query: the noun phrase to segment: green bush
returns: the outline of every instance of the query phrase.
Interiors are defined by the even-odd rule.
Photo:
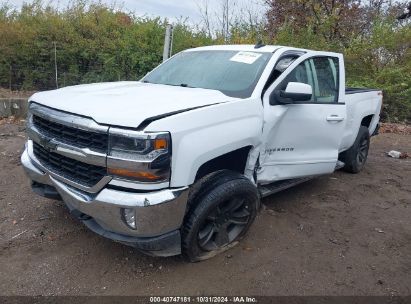
[[[61,10],[45,5],[41,0],[37,0],[30,4],[25,4],[21,11],[13,10],[5,4],[0,5],[0,87],[16,90],[41,90],[55,88],[54,53],[54,43],[56,44],[59,81],[59,87],[83,83],[139,79],[161,62],[165,28],[168,21],[160,18],[140,17],[111,8],[99,3],[92,3],[85,0],[74,1],[65,9]],[[383,118],[388,121],[411,121],[411,23],[400,24],[388,14],[377,14],[363,33],[352,33],[347,29],[343,29],[344,41],[326,33],[335,28],[335,17],[325,17],[320,25],[308,18],[306,26],[296,26],[289,17],[272,34],[264,22],[254,25],[236,19],[231,26],[231,34],[228,38],[228,43],[253,43],[262,38],[267,43],[340,52],[345,56],[348,86],[380,88],[384,91],[384,99]],[[217,30],[214,36],[210,37],[201,27],[195,27],[182,20],[175,22],[174,33],[173,53],[192,47],[225,43],[227,39]]]
[[[137,17],[130,13],[121,12],[100,4],[95,4],[84,1],[76,1],[64,10],[60,11],[50,6],[46,6],[40,1],[35,1],[32,5],[25,4],[21,11],[15,11],[4,5],[0,9],[0,86],[7,88],[11,85],[14,90],[50,89],[55,87],[54,52],[54,43],[56,43],[59,80],[59,85],[64,86],[82,83],[125,80],[137,80],[158,65],[162,60],[165,27],[168,21],[156,18]],[[182,21],[176,24],[174,32],[175,37],[174,50],[178,51],[188,48],[212,43],[212,39],[206,37],[202,31],[195,31]]]

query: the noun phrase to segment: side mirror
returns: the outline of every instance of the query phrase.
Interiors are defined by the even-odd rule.
[[[311,100],[312,96],[312,86],[304,83],[296,82],[289,82],[287,86],[285,91],[281,90],[277,90],[273,92],[273,93],[270,97],[270,105],[283,104],[290,104],[296,102],[307,101]]]

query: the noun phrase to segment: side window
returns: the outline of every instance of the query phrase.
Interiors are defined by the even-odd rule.
[[[273,84],[276,79],[298,58],[298,56],[296,55],[289,55],[280,59],[276,64],[267,81],[264,87],[263,93],[264,92],[265,92],[271,84]]]
[[[330,57],[318,57],[309,60],[313,71],[314,84],[313,88],[314,96],[315,101],[321,103],[334,103],[338,101],[339,83],[339,71],[338,58]]]
[[[295,68],[290,73],[281,83],[278,88],[280,90],[285,90],[289,82],[298,82],[308,84],[312,86],[314,92],[314,85],[312,68],[310,62],[310,60],[307,60],[301,63]],[[307,102],[313,102],[315,97],[313,96],[311,100]]]

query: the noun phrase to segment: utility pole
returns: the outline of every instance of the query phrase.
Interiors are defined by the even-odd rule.
[[[9,80],[9,89],[11,93],[12,91],[12,66],[10,63],[10,67]]]
[[[54,46],[54,55],[55,71],[55,75],[56,87],[58,90],[58,76],[57,59],[57,54],[56,43],[55,41],[53,42]]]
[[[173,26],[171,25],[167,25],[166,29],[164,45],[163,58],[163,62],[170,58],[172,52],[173,36]]]

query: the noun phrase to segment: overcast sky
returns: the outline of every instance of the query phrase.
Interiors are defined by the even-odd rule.
[[[198,4],[197,6],[198,1],[206,1],[204,0],[115,0],[117,1],[109,0],[100,0],[104,3],[110,4],[117,3],[117,6],[121,6],[128,11],[132,11],[139,15],[159,16],[168,18],[174,20],[180,17],[189,17],[189,20],[196,23],[201,21],[201,17],[199,13]],[[56,6],[63,7],[67,5],[71,0],[44,0],[45,4],[49,2]],[[5,1],[18,8],[22,5],[23,2],[32,2],[25,0],[7,0]],[[231,0],[238,2],[236,7],[259,1],[262,0]],[[220,4],[222,0],[208,0],[210,8],[214,8]],[[4,2],[5,0],[0,0],[0,2]]]

